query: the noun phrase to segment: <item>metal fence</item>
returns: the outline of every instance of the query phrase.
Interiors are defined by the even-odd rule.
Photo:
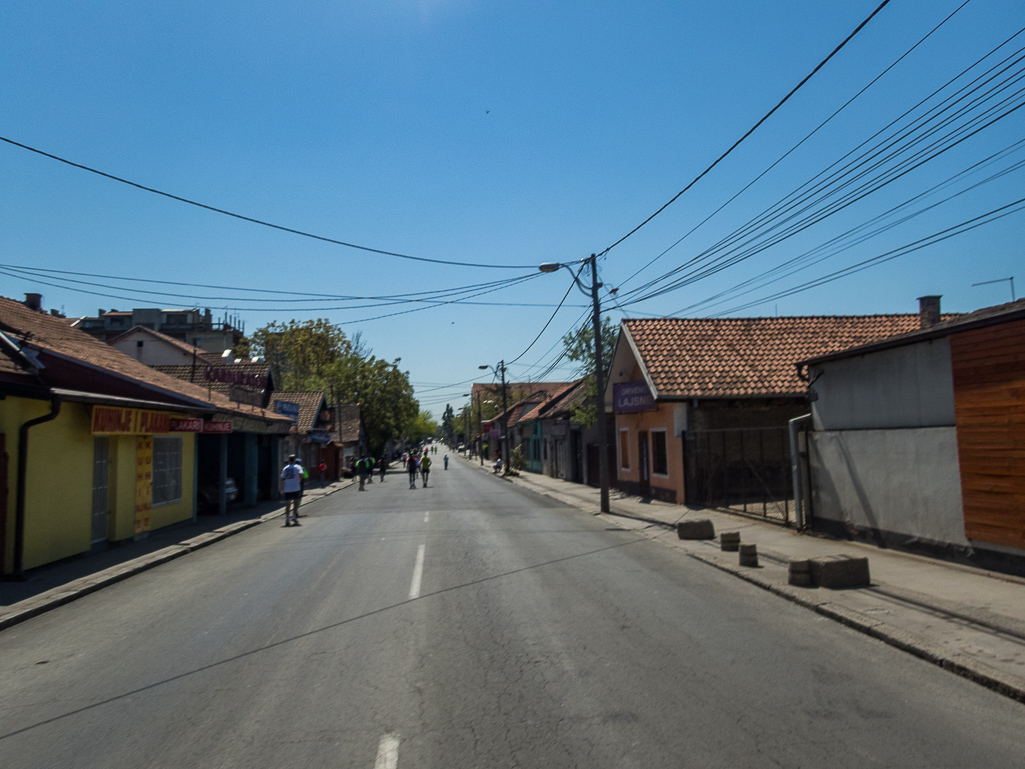
[[[742,428],[695,431],[687,433],[685,489],[688,504],[727,509],[789,524],[793,505],[793,494],[788,427],[772,427],[768,428]]]

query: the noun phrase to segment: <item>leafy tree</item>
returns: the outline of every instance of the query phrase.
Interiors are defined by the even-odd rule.
[[[271,366],[280,389],[299,391],[324,390],[332,403],[359,403],[370,451],[381,455],[390,440],[400,437],[419,415],[419,405],[414,397],[408,374],[398,368],[398,359],[390,363],[373,356],[359,333],[349,339],[340,327],[320,319],[313,321],[280,323],[274,322],[256,331],[250,340],[235,350],[240,355],[262,355]]]
[[[455,432],[455,427],[454,423],[455,417],[455,412],[450,404],[446,404],[442,419],[441,427],[444,439],[450,444],[454,442]]]
[[[586,380],[584,384],[586,399],[584,404],[574,407],[572,411],[572,420],[587,428],[597,420],[598,387],[596,381],[594,366],[594,336],[593,323],[589,321],[577,329],[567,334],[562,338],[567,359],[579,364],[576,372]],[[609,317],[605,316],[601,320],[603,372],[607,383],[615,345],[618,335],[618,326],[614,325]]]
[[[413,418],[407,426],[405,432],[406,437],[414,444],[419,443],[432,436],[437,432],[438,424],[433,418],[430,412],[426,410],[420,410],[416,417]]]

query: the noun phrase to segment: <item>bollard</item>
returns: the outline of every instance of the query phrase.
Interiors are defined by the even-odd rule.
[[[758,560],[756,544],[743,544],[739,546],[739,566],[758,567]]]
[[[868,557],[855,557],[843,555],[816,557],[810,560],[812,581],[816,586],[834,589],[858,587],[866,587],[870,585]]]
[[[692,540],[715,539],[714,526],[711,520],[707,519],[695,519],[697,520],[680,521],[677,525],[678,538],[682,540]]]
[[[721,550],[725,552],[735,552],[739,550],[741,536],[739,532],[725,532],[720,535],[720,542]]]
[[[796,586],[811,586],[812,582],[811,577],[811,567],[810,560],[806,559],[801,559],[793,558],[789,560],[788,571],[788,584]]]

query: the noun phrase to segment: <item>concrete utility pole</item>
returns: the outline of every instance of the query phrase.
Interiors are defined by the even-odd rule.
[[[594,366],[597,391],[596,396],[599,460],[600,508],[603,513],[610,513],[609,500],[610,477],[608,459],[607,419],[605,411],[604,388],[604,370],[602,358],[602,346],[599,289],[603,285],[598,282],[597,269],[597,255],[593,254],[588,259],[580,260],[576,264],[590,263],[592,280],[589,291],[574,273],[570,265],[552,262],[541,264],[539,268],[541,272],[552,273],[563,267],[568,269],[576,285],[585,295],[589,293],[592,303],[592,312],[594,343]]]
[[[480,365],[478,369],[485,370],[489,369],[501,376],[502,388],[503,417],[502,422],[502,460],[504,467],[504,474],[508,473],[510,468],[509,463],[508,418],[507,388],[506,383],[506,368],[503,360],[499,362],[498,366],[494,367],[487,365]]]
[[[600,508],[603,513],[610,512],[609,488],[610,482],[608,459],[607,422],[605,402],[602,339],[601,331],[600,304],[598,289],[603,285],[598,282],[596,257],[593,253],[590,258],[592,278],[591,293],[593,309],[594,354],[595,360],[597,424],[599,432],[599,469],[600,491]]]

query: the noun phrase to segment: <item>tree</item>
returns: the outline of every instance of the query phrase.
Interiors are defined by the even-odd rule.
[[[594,340],[593,323],[589,321],[576,330],[566,334],[563,338],[565,353],[568,360],[578,363],[578,374],[586,380],[584,384],[586,399],[585,404],[572,408],[572,419],[585,428],[591,426],[597,419],[597,406],[599,389],[596,382],[594,366]],[[601,320],[602,348],[602,361],[605,380],[601,389],[604,393],[604,385],[608,380],[608,373],[611,367],[615,344],[618,336],[618,326],[614,325],[609,317],[605,316]]]
[[[341,328],[323,319],[313,321],[280,323],[274,322],[257,330],[249,340],[235,351],[241,356],[262,355],[270,365],[281,390],[325,391],[331,403],[359,403],[370,450],[374,455],[383,453],[389,441],[403,435],[418,416],[420,411],[407,373],[397,367],[399,359],[390,363],[373,356],[359,333],[349,339]]]
[[[450,404],[446,404],[442,419],[441,427],[444,440],[450,444],[454,444],[455,430],[455,412]]]
[[[433,418],[429,411],[421,410],[417,415],[406,427],[405,434],[411,443],[417,444],[434,435],[438,428],[438,424]]]

